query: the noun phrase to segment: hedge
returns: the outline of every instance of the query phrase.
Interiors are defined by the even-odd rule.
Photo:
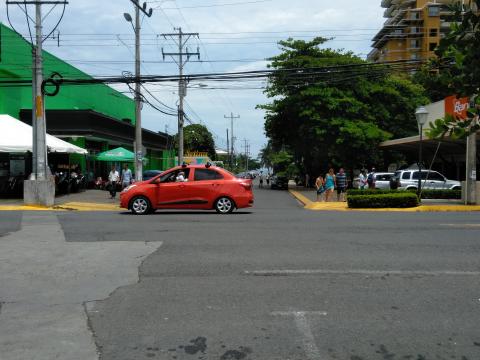
[[[461,190],[435,189],[423,189],[421,199],[461,199]],[[363,190],[357,189],[349,189],[346,194],[350,196],[355,195],[376,195],[385,194],[412,193],[416,193],[416,190],[399,190],[377,189],[367,189]]]
[[[347,202],[349,208],[404,208],[415,207],[419,205],[419,202],[416,194],[409,192],[398,192],[396,193],[379,194],[365,195],[351,195],[347,196]]]

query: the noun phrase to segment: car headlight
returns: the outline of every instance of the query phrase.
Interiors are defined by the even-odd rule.
[[[138,185],[133,184],[131,185],[130,185],[123,190],[123,192],[127,192],[131,189],[137,186]]]

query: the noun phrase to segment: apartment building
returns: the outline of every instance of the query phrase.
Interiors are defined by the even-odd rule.
[[[368,60],[376,62],[403,60],[414,60],[427,59],[435,56],[434,51],[443,35],[449,30],[453,15],[449,10],[447,5],[455,2],[459,0],[382,0],[381,6],[386,9],[383,16],[387,19],[382,28],[373,39],[373,49],[368,56]]]

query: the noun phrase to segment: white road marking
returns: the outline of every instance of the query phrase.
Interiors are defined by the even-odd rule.
[[[274,269],[270,270],[264,270],[244,271],[244,274],[256,276],[277,276],[300,275],[368,275],[373,276],[396,275],[401,276],[406,275],[413,276],[411,275],[426,276],[439,276],[443,275],[454,276],[480,276],[480,271],[466,271],[444,270],[420,271],[410,270],[365,270],[361,269],[343,270],[317,269]]]
[[[325,359],[325,356],[322,356],[320,351],[317,346],[308,321],[307,315],[317,315],[324,316],[328,314],[323,311],[275,311],[270,314],[277,316],[293,316],[297,329],[302,336],[302,342],[304,350],[308,360],[318,360]]]
[[[440,224],[440,226],[444,226],[458,228],[480,228],[480,224],[465,224],[454,223],[450,224]]]

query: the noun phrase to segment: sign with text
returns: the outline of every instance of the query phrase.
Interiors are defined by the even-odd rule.
[[[463,120],[467,118],[467,112],[469,105],[469,98],[466,97],[462,98],[457,98],[455,95],[445,98],[445,113],[453,116],[458,119],[462,119]]]

